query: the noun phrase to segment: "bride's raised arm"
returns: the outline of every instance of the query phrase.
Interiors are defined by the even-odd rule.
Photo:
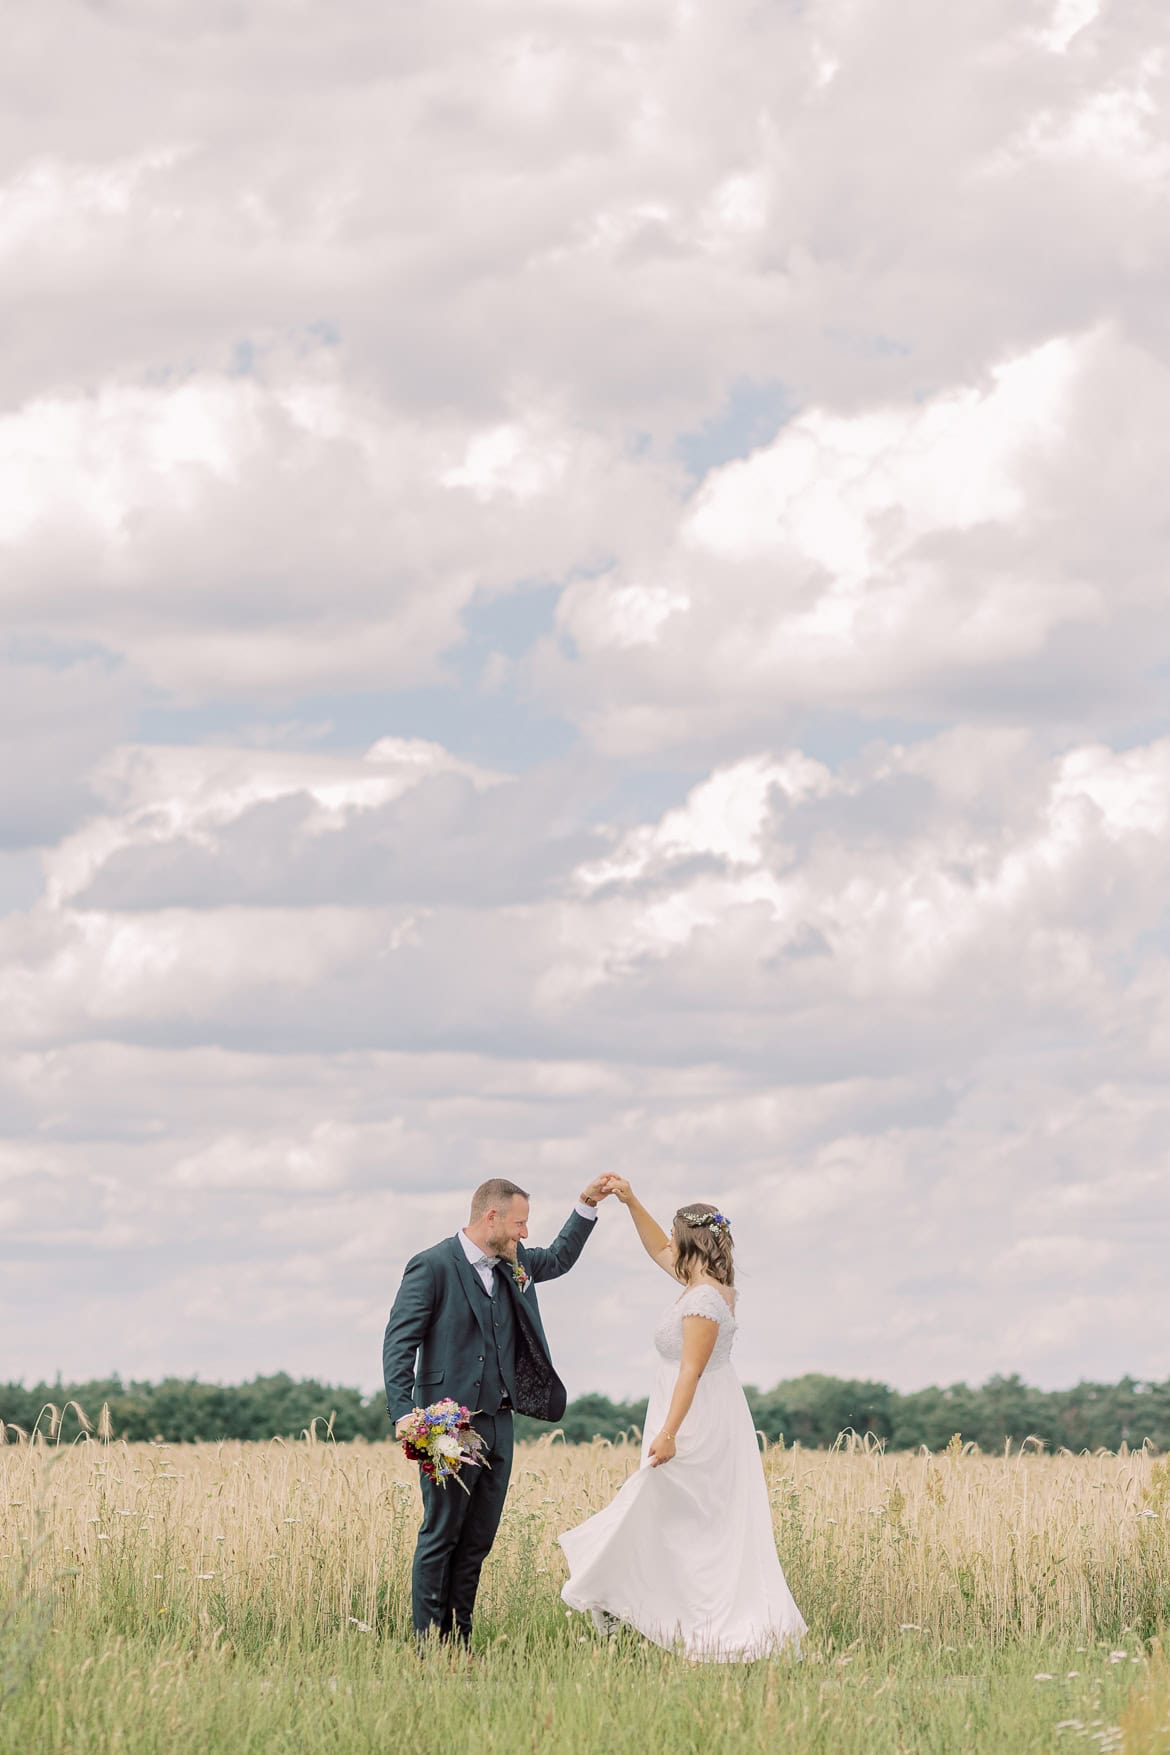
[[[627,1179],[611,1173],[602,1178],[608,1192],[614,1194],[629,1211],[646,1252],[656,1264],[673,1277],[675,1257],[675,1249],[671,1239],[635,1196]]]

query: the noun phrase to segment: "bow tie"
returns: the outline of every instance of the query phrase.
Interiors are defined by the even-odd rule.
[[[499,1264],[499,1258],[482,1255],[473,1265],[477,1268],[487,1267],[494,1270]]]

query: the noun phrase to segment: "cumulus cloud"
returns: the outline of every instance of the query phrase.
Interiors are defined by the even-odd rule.
[[[347,758],[305,750],[149,745],[124,746],[112,752],[94,774],[95,798],[110,807],[103,814],[94,813],[78,831],[55,849],[47,862],[50,898],[58,902],[85,889],[96,873],[136,851],[180,844],[195,851],[215,849],[218,836],[259,810],[291,808],[310,836],[328,836],[349,821],[350,813],[368,813],[397,800],[430,778],[456,777],[475,791],[492,784],[495,777],[425,740],[384,738],[359,757]],[[275,858],[287,858],[287,849],[276,846]]]
[[[13,1369],[239,1372],[277,1366],[374,1383],[380,1325],[405,1255],[459,1222],[470,1186],[500,1172],[533,1187],[537,1231],[548,1235],[588,1174],[623,1167],[657,1211],[708,1193],[736,1215],[745,1291],[742,1369],[762,1383],[810,1367],[914,1382],[1016,1368],[1044,1379],[1170,1370],[1160,1235],[1168,1116],[1166,585],[1168,68],[1153,0],[1003,0],[957,13],[925,0],[813,0],[801,7],[511,0],[447,10],[126,1],[28,15],[0,73],[0,365],[0,1327],[26,1337]],[[656,1292],[620,1214],[609,1212],[584,1264],[546,1301],[570,1387],[639,1392]]]
[[[410,747],[405,771],[390,752],[401,747],[386,739],[366,765],[287,758],[275,786],[244,762],[250,784],[227,796],[215,775],[198,807],[178,822],[164,772],[152,801],[141,804],[133,821],[95,822],[74,839],[53,871],[94,874],[76,898],[86,909],[204,908],[237,904],[274,905],[413,903],[421,907],[457,903],[484,908],[529,900],[562,885],[599,835],[565,804],[561,772],[504,779],[453,761],[443,752]]]
[[[92,1026],[149,1014],[156,1026],[213,1032],[255,1007],[257,1023],[272,989],[313,990],[313,1016],[272,1019],[270,1030],[376,1043],[387,1030],[460,1031],[491,994],[499,1032],[541,1030],[571,1053],[616,1030],[632,1053],[647,1016],[627,1003],[662,1010],[654,1040],[671,1056],[693,1054],[712,1015],[749,1005],[781,1039],[801,1028],[806,1007],[884,1002],[849,1025],[851,1051],[888,1052],[895,1027],[950,1029],[993,1031],[1002,1020],[995,1008],[968,1017],[971,988],[1037,1015],[1093,1016],[1135,934],[1156,930],[1164,912],[1167,743],[1121,752],[1087,745],[1054,759],[1021,733],[953,733],[929,743],[880,749],[838,773],[795,752],[720,769],[658,822],[626,831],[604,856],[571,864],[561,825],[517,817],[529,840],[517,853],[508,835],[511,783],[487,785],[415,764],[371,778],[354,764],[315,777],[338,801],[325,813],[308,796],[312,762],[261,757],[252,786],[238,785],[239,751],[221,755],[222,794],[205,759],[198,809],[143,806],[124,839],[100,821],[61,850],[62,869],[85,873],[81,893],[42,919],[39,939],[25,938],[40,994],[71,1008],[83,995]],[[500,894],[474,835],[520,880],[520,895]],[[341,808],[362,787],[399,794],[379,809]],[[295,789],[262,805],[265,760]],[[479,829],[462,788],[474,789],[488,813]],[[995,799],[1010,772],[1014,810],[1002,812]]]
[[[644,565],[649,584],[615,569],[566,588],[557,615],[573,656],[548,645],[538,665],[548,684],[573,700],[585,726],[604,747],[644,756],[659,746],[694,745],[757,725],[761,734],[811,708],[920,716],[937,722],[955,711],[1069,724],[1087,717],[1123,721],[1156,699],[1158,667],[1170,660],[1164,604],[1164,543],[1155,477],[1162,475],[1170,382],[1165,367],[1102,331],[1056,341],[992,367],[982,384],[847,416],[809,408],[751,456],[713,471],[684,512],[668,549]]]
[[[309,1233],[368,1311],[387,1296],[416,1224],[455,1225],[469,1186],[490,1173],[531,1181],[544,1226],[598,1164],[626,1167],[660,1207],[707,1192],[766,1221],[744,1238],[745,1283],[759,1305],[779,1249],[793,1296],[828,1325],[809,1356],[781,1360],[761,1338],[747,1354],[757,1378],[800,1366],[874,1370],[873,1297],[899,1313],[879,1347],[887,1372],[953,1374],[948,1347],[979,1371],[1006,1365],[1003,1324],[974,1349],[962,1339],[984,1299],[1007,1282],[1032,1299],[1063,1275],[1106,1308],[1140,1214],[1162,1208],[1158,1174],[1170,1113],[1160,1089],[1151,961],[1134,952],[1165,924],[1168,744],[1048,753],[1025,733],[965,733],[883,749],[835,770],[792,751],[720,769],[659,818],[612,835],[608,855],[584,859],[558,894],[512,906],[433,899],[424,910],[254,901],[250,907],[94,909],[75,897],[0,944],[5,1017],[23,1012],[6,1111],[15,1118],[4,1171],[11,1237],[46,1246],[53,1231],[114,1254],[161,1247],[181,1214],[188,1254],[220,1275],[245,1258],[277,1287]],[[607,1214],[608,1254],[566,1301],[579,1314],[614,1296],[637,1260]],[[1018,1343],[1018,1363],[1051,1378],[1087,1355],[1082,1332]],[[1120,1368],[1127,1338],[1112,1334],[1088,1349],[1098,1369]],[[579,1379],[596,1382],[595,1350],[582,1337],[565,1341]],[[232,823],[205,774],[202,823]],[[338,1338],[339,1353],[368,1382],[360,1336]],[[857,1227],[870,1239],[864,1288],[855,1280]],[[243,814],[238,751],[221,768]],[[605,1377],[636,1389],[637,1359]],[[345,838],[354,821],[340,809],[328,833]],[[84,1140],[71,1139],[64,1118],[81,1114]],[[653,1287],[628,1293],[648,1316]],[[45,1006],[36,1030],[28,995]]]
[[[0,624],[27,638],[84,640],[133,666],[143,681],[184,705],[224,697],[291,699],[326,689],[416,685],[442,677],[440,656],[462,640],[462,613],[479,596],[507,591],[542,570],[557,578],[594,557],[602,541],[599,498],[620,527],[637,490],[655,500],[654,470],[638,472],[589,437],[533,416],[527,430],[483,431],[465,417],[414,423],[341,378],[329,359],[261,377],[193,374],[180,384],[106,386],[93,395],[42,397],[0,417],[0,551],[8,578],[0,603]]]

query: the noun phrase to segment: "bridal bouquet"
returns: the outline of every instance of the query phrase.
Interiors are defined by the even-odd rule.
[[[467,1492],[466,1484],[459,1476],[464,1466],[490,1466],[484,1454],[484,1441],[471,1425],[471,1412],[465,1407],[448,1398],[424,1408],[414,1411],[400,1433],[403,1450],[409,1459],[419,1463],[423,1473],[437,1485],[445,1487],[449,1479],[454,1479]]]

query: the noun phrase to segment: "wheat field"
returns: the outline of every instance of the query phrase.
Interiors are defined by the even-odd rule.
[[[802,1661],[710,1667],[685,1664],[626,1632],[607,1642],[558,1601],[563,1567],[555,1536],[605,1503],[638,1461],[634,1444],[567,1446],[553,1438],[519,1449],[503,1526],[482,1583],[474,1655],[416,1654],[409,1632],[409,1570],[419,1503],[412,1469],[391,1444],[335,1444],[313,1433],[296,1443],[196,1445],[54,1444],[51,1420],[35,1441],[0,1444],[0,1562],[8,1603],[0,1636],[0,1749],[89,1752],[384,1750],[406,1739],[462,1749],[667,1750],[1046,1750],[1071,1747],[1170,1751],[1170,1696],[1159,1641],[1170,1619],[1170,1464],[1149,1454],[981,1456],[955,1442],[941,1455],[891,1455],[855,1442],[827,1453],[775,1448],[764,1456],[781,1559],[811,1630]]]

